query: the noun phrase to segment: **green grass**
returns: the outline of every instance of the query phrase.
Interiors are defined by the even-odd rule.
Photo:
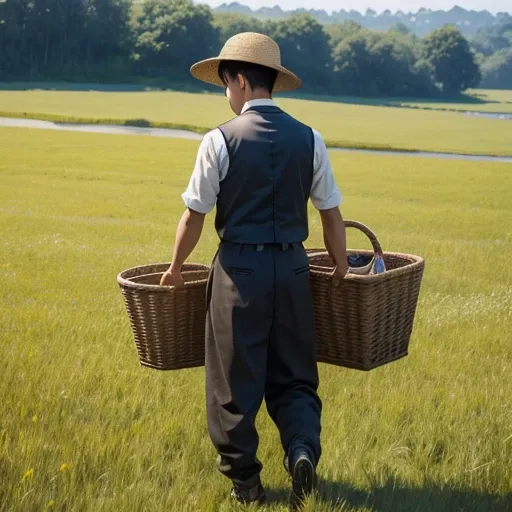
[[[512,113],[512,90],[493,90],[475,89],[467,91],[467,94],[462,97],[457,102],[438,100],[440,101],[418,100],[413,101],[405,99],[396,101],[399,105],[417,108],[440,110],[467,111],[475,111],[493,113]]]
[[[25,512],[51,509],[65,511],[243,511],[225,497],[230,485],[215,469],[215,455],[206,431],[203,369],[164,373],[140,367],[116,276],[119,271],[143,263],[169,261],[177,223],[183,209],[180,197],[194,162],[198,142],[0,128],[0,269],[2,322],[0,352],[3,367],[0,382],[0,511]],[[344,197],[343,216],[365,222],[376,231],[384,249],[423,255],[427,263],[409,357],[368,373],[320,365],[320,394],[324,403],[319,495],[307,502],[306,511],[450,512],[454,511],[505,512],[512,510],[512,349],[510,335],[512,304],[512,245],[511,168],[508,164],[464,162],[332,153],[332,163]],[[273,500],[264,510],[284,512],[289,484],[283,469],[278,434],[263,408],[258,418],[263,478]],[[210,216],[205,234],[190,260],[209,263],[217,244]],[[312,211],[309,246],[320,246],[322,238],[318,214]],[[362,236],[349,231],[349,247],[369,246]]]
[[[505,90],[469,89],[455,99],[449,99],[382,97],[365,97],[334,95],[325,95],[306,93],[301,90],[281,94],[285,97],[296,98],[308,100],[374,106],[381,106],[402,107],[439,110],[497,112],[512,112],[512,90]],[[0,82],[0,91],[34,91],[39,90],[62,91],[100,91],[137,92],[165,89],[169,91],[177,91],[204,94],[204,93],[219,91],[213,86],[209,86],[199,81],[177,82],[167,82],[153,79],[143,80],[138,79],[130,83],[115,84],[107,83],[57,82]]]
[[[326,101],[336,103],[343,103],[360,105],[375,106],[401,107],[418,109],[461,112],[466,111],[472,111],[494,113],[512,113],[512,91],[508,90],[494,90],[474,89],[467,91],[459,97],[455,99],[410,98],[388,97],[368,97],[320,95],[306,94],[300,93],[300,98],[315,101]],[[297,93],[288,93],[285,97],[297,97]],[[23,89],[28,89],[25,83]],[[39,84],[39,86],[45,88],[43,84]]]
[[[507,156],[512,156],[512,122],[499,120],[467,117],[458,113],[337,103],[322,101],[309,101],[277,97],[278,103],[292,114],[320,131],[329,145],[360,148],[392,149],[410,151],[426,150],[430,151]],[[189,128],[202,133],[232,117],[226,98],[221,95],[167,92],[36,91],[0,91],[0,116],[5,115],[20,117],[26,116],[58,121],[129,124],[137,123],[158,126]]]

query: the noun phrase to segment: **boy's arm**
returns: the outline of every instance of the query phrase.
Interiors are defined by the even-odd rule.
[[[162,276],[160,284],[165,285],[178,287],[184,285],[181,273],[182,266],[195,248],[200,238],[204,224],[205,214],[197,212],[188,208],[183,214],[178,225],[176,236],[171,266]]]
[[[197,153],[196,162],[187,190],[182,196],[187,208],[180,219],[176,233],[172,261],[171,265],[161,278],[160,285],[180,286],[184,284],[181,274],[182,266],[196,247],[202,233],[205,217],[215,206],[220,187],[221,176],[227,171],[227,152],[221,132],[213,131],[205,135]]]
[[[346,247],[346,232],[345,227],[341,213],[338,207],[320,211],[323,229],[324,241],[329,254],[336,266],[333,274],[343,278],[346,274],[348,270],[348,265]]]
[[[313,129],[315,146],[314,163],[314,172],[311,193],[312,204],[319,210],[322,223],[324,244],[336,267],[334,274],[341,277],[345,275],[348,269],[345,227],[339,207],[342,201],[342,196],[336,184],[330,163],[325,143],[319,132]]]

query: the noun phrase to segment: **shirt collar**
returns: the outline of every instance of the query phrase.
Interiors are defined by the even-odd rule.
[[[254,100],[250,100],[245,103],[242,109],[241,114],[242,114],[250,108],[252,107],[265,106],[277,106],[273,99],[255,99]]]

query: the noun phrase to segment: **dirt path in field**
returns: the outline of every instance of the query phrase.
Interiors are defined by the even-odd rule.
[[[105,125],[61,123],[28,119],[6,118],[0,117],[0,127],[17,127],[58,130],[61,131],[73,131],[110,134],[139,135],[145,135],[178,139],[197,140],[201,140],[203,136],[194,132],[183,130],[160,128]],[[371,150],[340,148],[332,148],[331,146],[330,151],[336,151],[395,156],[400,155],[412,157],[422,157],[443,159],[446,160],[451,159],[493,162],[512,163],[512,157],[482,156],[459,154],[450,154],[430,152],[425,151],[412,153],[408,152],[380,150]]]

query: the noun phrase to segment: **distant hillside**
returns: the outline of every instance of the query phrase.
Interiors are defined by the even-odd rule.
[[[509,13],[499,12],[496,16],[485,10],[481,11],[469,10],[456,6],[448,11],[421,8],[417,13],[399,11],[394,13],[389,10],[379,13],[369,9],[363,14],[357,11],[349,11],[343,10],[335,11],[329,15],[325,10],[311,9],[300,9],[284,11],[277,5],[271,8],[263,7],[254,11],[246,5],[236,2],[227,4],[225,3],[212,10],[219,13],[234,13],[253,16],[259,18],[283,19],[293,14],[302,13],[308,13],[324,24],[340,23],[346,21],[353,21],[367,28],[377,30],[387,30],[392,27],[401,24],[420,37],[447,24],[455,24],[468,37],[474,36],[480,28],[502,22],[506,19],[512,21],[512,17]]]

